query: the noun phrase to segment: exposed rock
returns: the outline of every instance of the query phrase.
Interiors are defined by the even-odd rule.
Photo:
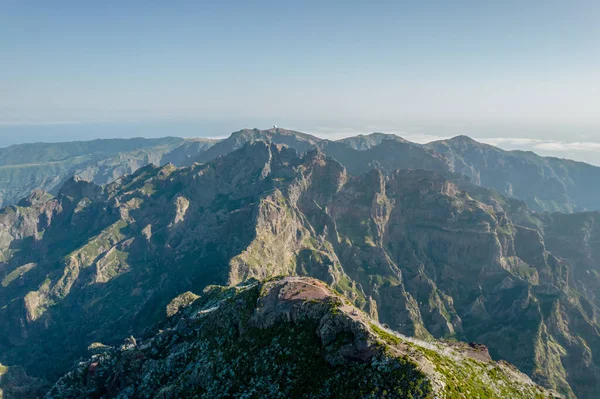
[[[314,279],[291,277],[260,283],[252,281],[236,287],[211,287],[201,297],[180,311],[181,321],[176,324],[172,318],[154,335],[147,338],[145,347],[123,347],[84,361],[56,383],[45,398],[123,397],[136,398],[158,397],[163,398],[189,397],[208,398],[243,397],[278,398],[300,397],[321,398],[339,397],[348,398],[380,397],[399,398],[548,398],[557,396],[537,386],[526,376],[507,363],[493,363],[481,345],[449,346],[439,342],[424,342],[405,337],[381,327],[320,281]]]
[[[507,151],[478,142],[465,136],[460,136],[450,139],[429,143],[424,147],[436,151],[450,161],[450,170],[469,176],[472,182],[478,185],[495,189],[504,195],[525,201],[529,207],[535,210],[554,212],[558,211],[570,213],[576,211],[599,209],[598,199],[600,192],[597,183],[600,179],[600,168],[580,162],[550,157],[541,157],[531,152],[517,151]]]
[[[548,157],[541,157],[531,152],[507,151],[461,136],[424,145],[409,142],[393,134],[374,133],[333,141],[281,128],[265,129],[242,129],[224,140],[175,138],[147,139],[136,138],[125,140],[116,139],[63,143],[40,143],[16,145],[0,150],[0,180],[6,183],[0,190],[0,205],[14,204],[37,188],[55,194],[65,181],[75,175],[98,184],[110,183],[123,175],[132,173],[149,164],[163,165],[169,163],[188,166],[195,162],[207,162],[241,148],[247,143],[258,141],[287,145],[302,153],[316,148],[341,162],[351,174],[359,175],[377,167],[389,175],[399,168],[424,169],[442,173],[455,172],[465,175],[476,185],[495,189],[504,195],[525,201],[533,210],[570,212],[588,210],[600,210],[598,184],[600,168],[580,162]]]
[[[318,150],[299,155],[289,148],[259,140],[208,163],[182,168],[148,165],[105,186],[74,180],[56,197],[24,207],[7,207],[0,212],[1,281],[0,298],[0,362],[22,365],[29,375],[51,379],[65,372],[93,341],[117,347],[127,335],[140,336],[161,317],[170,299],[188,290],[199,290],[210,284],[237,284],[250,278],[265,279],[278,275],[308,275],[321,279],[394,330],[423,339],[451,338],[484,343],[494,359],[506,359],[536,380],[569,396],[591,397],[600,386],[597,355],[600,351],[600,329],[597,316],[595,235],[594,214],[576,218],[568,227],[578,241],[572,242],[560,234],[561,216],[531,213],[523,203],[446,174],[421,170],[373,171],[354,177],[339,163]],[[348,356],[365,357],[360,347],[347,351]],[[577,232],[584,222],[587,233]]]

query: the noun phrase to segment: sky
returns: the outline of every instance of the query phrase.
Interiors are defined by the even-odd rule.
[[[220,137],[245,127],[269,127],[274,124],[330,138],[374,131],[396,133],[419,142],[462,134],[506,148],[531,149],[545,155],[564,156],[600,165],[600,2],[583,0],[456,1],[285,1],[62,1],[0,0],[0,146],[21,142],[166,135]]]

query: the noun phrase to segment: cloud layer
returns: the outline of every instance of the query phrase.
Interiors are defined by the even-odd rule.
[[[552,140],[547,140],[528,138],[482,138],[479,141],[492,145],[502,147],[530,147],[538,150],[556,152],[570,152],[574,151],[589,152],[600,152],[600,142],[585,141],[575,141],[571,142]]]
[[[515,150],[532,151],[544,156],[549,156],[572,159],[600,166],[600,141],[566,141],[525,137],[480,137],[474,136],[475,140],[507,150]],[[450,135],[437,135],[425,133],[405,132],[401,132],[393,128],[386,128],[381,126],[362,129],[350,128],[318,127],[313,130],[313,134],[322,137],[330,139],[338,139],[374,131],[394,133],[410,141],[424,144],[434,141],[447,139],[453,137]]]

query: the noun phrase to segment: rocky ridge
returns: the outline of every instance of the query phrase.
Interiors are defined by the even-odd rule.
[[[599,195],[600,168],[579,162],[549,157],[542,157],[530,152],[518,151],[505,151],[462,136],[423,145],[410,142],[394,134],[375,133],[336,140],[328,140],[300,132],[279,128],[266,129],[245,129],[232,133],[228,138],[220,140],[167,138],[157,139],[103,140],[50,144],[26,144],[0,149],[0,181],[5,183],[0,190],[0,204],[8,205],[16,203],[36,188],[56,194],[61,185],[74,174],[103,185],[148,164],[164,165],[170,162],[178,166],[190,166],[195,162],[207,162],[241,148],[246,144],[257,141],[288,145],[301,153],[317,148],[342,163],[349,174],[358,175],[377,168],[388,175],[398,169],[422,169],[444,173],[457,173],[467,176],[474,185],[494,189],[506,197],[524,201],[531,210],[569,213],[600,210]]]
[[[496,147],[480,143],[466,136],[459,136],[451,139],[433,142],[425,145],[426,148],[433,150],[442,155],[449,161],[451,171],[460,173],[470,177],[475,184],[495,189],[504,195],[524,200],[532,210],[569,213],[588,210],[600,210],[597,199],[600,194],[600,189],[597,183],[600,179],[600,168],[580,162],[552,157],[542,157],[532,152],[518,151],[505,151]]]
[[[251,281],[232,287],[210,286],[199,296],[189,293],[177,297],[168,307],[168,320],[162,323],[156,333],[142,339],[128,338],[118,348],[96,343],[89,347],[95,354],[59,380],[46,395],[47,399],[91,397],[168,398],[185,397],[211,398],[246,397],[281,398],[291,397],[322,398],[338,397],[351,398],[471,398],[476,397],[499,398],[548,398],[557,396],[537,386],[526,376],[507,363],[491,361],[484,347],[421,341],[396,334],[375,322],[319,280],[308,278],[286,277],[263,282]]]
[[[213,144],[216,140],[204,139],[186,139],[171,137],[156,139],[107,139],[61,143],[38,143],[14,145],[6,148],[0,148],[0,205],[14,205],[22,198],[27,196],[34,190],[42,190],[56,194],[65,181],[75,175],[98,184],[108,183],[125,174],[129,174],[150,163],[160,165],[170,162],[181,165]]]

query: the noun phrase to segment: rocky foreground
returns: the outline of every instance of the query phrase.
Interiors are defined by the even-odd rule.
[[[96,343],[89,347],[95,354],[59,380],[45,398],[76,398],[93,397],[162,398],[190,397],[205,398],[285,398],[296,397],[319,398],[548,398],[556,396],[538,386],[507,362],[492,362],[484,346],[433,341],[425,342],[397,334],[375,322],[322,282],[312,278],[289,277],[273,279],[267,282],[249,281],[233,287],[208,286],[200,297],[189,292],[176,297],[167,308],[167,317],[154,334],[142,339],[128,338],[119,348]]]

